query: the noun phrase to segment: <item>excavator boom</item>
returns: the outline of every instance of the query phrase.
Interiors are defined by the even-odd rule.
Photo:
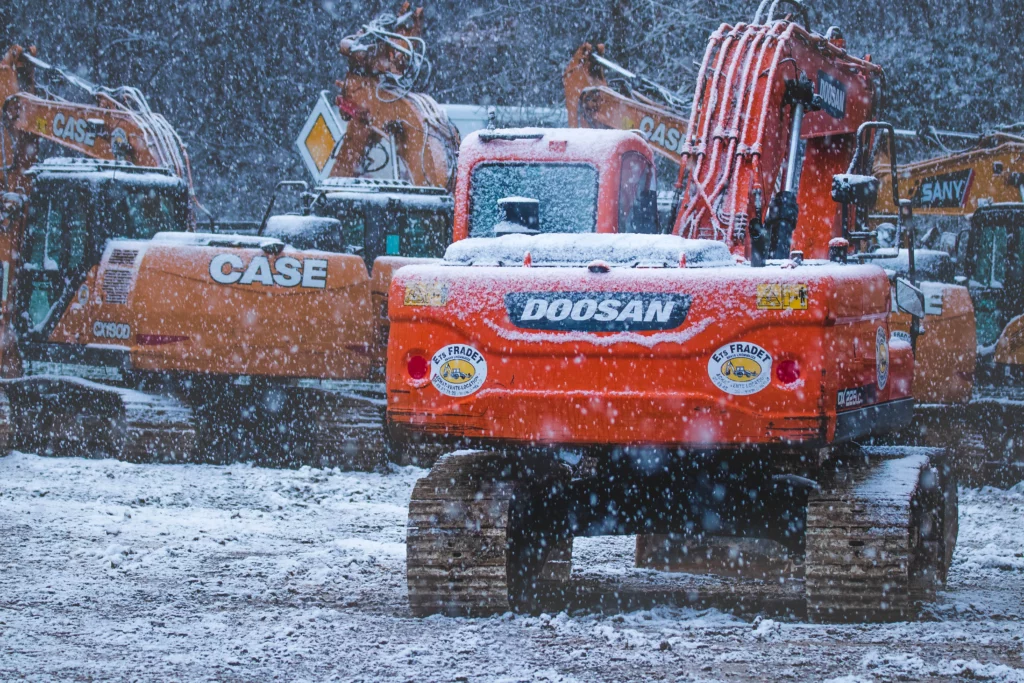
[[[397,16],[384,14],[341,42],[340,51],[349,61],[347,77],[337,83],[340,93],[335,101],[348,126],[330,172],[330,177],[357,177],[362,174],[371,149],[389,139],[394,142],[395,164],[400,160],[409,179],[414,185],[443,187],[451,191],[454,187],[456,157],[460,140],[458,132],[441,107],[428,95],[414,92],[415,88],[424,86],[429,78],[430,66],[420,34],[423,20],[422,7],[412,11],[406,2]]]
[[[171,160],[163,158],[159,151],[153,148],[146,132],[139,128],[132,114],[114,109],[47,100],[34,95],[18,94],[6,98],[4,114],[8,128],[48,140],[92,158],[125,160],[139,166],[158,167],[170,165]]]
[[[698,76],[687,135],[681,147],[682,164],[678,185],[681,195],[674,232],[682,236],[724,240],[736,254],[750,256],[750,232],[766,229],[772,232],[773,255],[786,257],[790,249],[802,251],[807,258],[826,258],[830,239],[839,235],[840,208],[830,201],[815,201],[816,197],[828,197],[833,175],[844,172],[853,157],[859,125],[872,119],[881,94],[882,69],[873,63],[849,55],[838,29],[823,37],[809,32],[797,23],[776,21],[758,25],[723,25],[711,36]]]
[[[641,132],[657,153],[678,165],[688,119],[681,100],[667,89],[637,75],[605,58],[603,45],[584,43],[576,52],[563,73],[563,81],[569,125],[573,127],[636,130]],[[609,71],[614,75],[611,81],[606,78]]]

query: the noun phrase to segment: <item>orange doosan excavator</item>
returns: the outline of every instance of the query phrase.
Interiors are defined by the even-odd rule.
[[[808,615],[815,620],[903,618],[942,584],[956,538],[956,488],[935,450],[893,455],[859,448],[856,441],[904,427],[913,416],[913,343],[893,336],[890,278],[876,265],[851,262],[849,225],[872,204],[878,181],[860,170],[884,124],[873,123],[882,83],[881,67],[848,54],[834,29],[822,37],[765,1],[752,22],[722,26],[712,35],[698,78],[691,119],[681,148],[680,207],[673,235],[655,234],[653,153],[642,139],[625,132],[592,130],[493,130],[471,135],[463,144],[455,196],[455,241],[439,265],[404,267],[392,280],[387,377],[389,426],[399,443],[445,438],[461,449],[443,456],[413,490],[407,536],[408,589],[413,613],[487,614],[535,604],[547,583],[567,578],[573,536],[661,533],[689,539],[712,535],[769,539],[785,549],[804,572]],[[900,278],[895,299],[918,320],[924,313],[920,291]]]
[[[17,445],[42,452],[110,454],[130,458],[189,458],[201,451],[206,457],[339,458],[360,445],[351,435],[382,416],[379,402],[348,386],[339,388],[324,380],[364,380],[372,370],[377,331],[369,271],[360,255],[328,251],[323,247],[296,249],[277,237],[191,233],[187,160],[170,126],[150,111],[137,91],[132,99],[77,81],[96,98],[96,105],[68,102],[35,83],[38,70],[74,78],[40,61],[31,50],[14,47],[0,63],[0,95],[3,101],[4,209],[0,251],[3,267],[3,364]],[[36,161],[41,140],[49,140],[90,158]],[[337,220],[319,219],[323,229],[337,228]]]
[[[986,268],[985,247],[970,246],[968,239],[959,240],[961,252],[958,265],[956,256],[945,253],[938,244],[941,233],[951,237],[960,232],[941,217],[961,217],[974,211],[973,206],[1014,200],[1023,157],[1013,135],[1003,133],[962,154],[900,166],[898,195],[908,199],[917,218],[915,229],[930,238],[920,245],[916,284],[926,295],[925,331],[914,350],[918,371],[915,375],[914,395],[919,401],[917,430],[927,442],[948,443],[951,437],[957,442],[964,471],[983,473],[994,482],[1009,464],[1000,456],[1019,438],[1003,396],[993,400],[975,390],[975,309],[980,305],[977,340],[995,361],[995,372],[979,373],[982,386],[1011,363],[1015,325],[1022,325],[1012,304],[991,305],[996,297],[1016,301],[1014,297],[1000,297],[1003,291],[977,284],[967,270],[974,272]],[[619,66],[606,57],[603,45],[584,44],[576,52],[562,75],[570,126],[638,130],[661,156],[677,166],[686,157],[686,131],[694,103],[684,109],[677,94]],[[897,196],[889,190],[893,187],[891,165],[885,144],[873,158],[875,166],[860,172],[873,173],[879,179],[879,202],[870,212],[862,212],[845,237],[858,243],[858,259],[872,259],[895,277],[909,275],[906,251],[900,256],[895,249]],[[709,219],[716,232],[724,220],[733,224],[716,235],[730,241],[729,231],[737,231],[742,237],[748,214],[741,210],[733,218],[731,204]],[[672,192],[659,192],[659,209],[667,222],[674,223],[680,196]],[[798,239],[808,255],[823,255],[828,235],[825,231],[817,241]],[[978,219],[1006,223],[1013,211],[985,209]],[[730,134],[731,120],[705,121],[715,136]],[[910,319],[904,315],[896,315],[897,335],[907,340]],[[843,34],[836,27],[828,36],[832,45],[843,46]],[[1006,331],[998,345],[989,319]],[[722,202],[722,187],[710,187],[712,202]],[[741,155],[752,163],[760,163],[760,156],[748,153]],[[990,244],[981,237],[970,241],[970,245]],[[971,423],[986,425],[982,431],[966,428]],[[989,233],[998,228],[979,229],[970,234]],[[823,100],[835,92],[825,85]],[[828,183],[827,175],[808,182]],[[709,211],[698,198],[698,211]],[[979,257],[983,262],[977,268],[971,266]],[[732,193],[730,202],[743,193]],[[992,316],[983,309],[995,309]]]

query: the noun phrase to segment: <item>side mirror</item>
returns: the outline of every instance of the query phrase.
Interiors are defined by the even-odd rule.
[[[861,208],[869,209],[874,207],[877,201],[879,186],[879,180],[872,176],[845,173],[834,175],[831,193],[833,200],[838,203],[845,205],[853,204]]]
[[[899,212],[900,220],[905,223],[911,220],[914,215],[912,202],[908,199],[899,199]]]
[[[900,312],[907,313],[916,318],[923,318],[925,314],[925,300],[924,293],[905,279],[899,278],[896,282],[896,302],[897,308]]]

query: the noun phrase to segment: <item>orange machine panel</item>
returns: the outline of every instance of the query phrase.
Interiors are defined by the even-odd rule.
[[[966,404],[971,398],[974,385],[974,374],[977,359],[974,310],[968,290],[964,287],[923,282],[928,306],[922,332],[918,339],[915,357],[917,363],[912,393],[919,404]],[[895,337],[909,338],[911,319],[909,314],[894,312],[892,318]]]
[[[392,324],[387,377],[389,420],[400,429],[523,443],[740,447],[761,444],[825,444],[836,438],[837,415],[848,410],[910,397],[913,361],[909,344],[889,341],[889,284],[882,269],[871,266],[825,264],[792,267],[618,268],[613,269],[435,266],[406,268],[395,274],[390,295]],[[444,292],[430,304],[405,305],[406,290]]]
[[[266,249],[223,242],[223,236],[195,234],[162,234],[150,241],[115,240],[109,243],[91,287],[87,302],[76,302],[50,336],[52,342],[112,345],[130,348],[132,367],[143,370],[344,379],[365,377],[370,367],[374,331],[369,276],[361,257],[314,251],[299,252],[279,243]]]

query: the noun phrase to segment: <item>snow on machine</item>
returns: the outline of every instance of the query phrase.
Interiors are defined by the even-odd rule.
[[[882,69],[846,54],[835,30],[826,38],[770,11],[765,21],[722,27],[712,36],[699,77],[680,176],[680,203],[673,235],[658,235],[652,150],[637,136],[629,153],[609,153],[626,143],[620,131],[505,130],[474,134],[465,141],[456,191],[454,242],[441,264],[401,269],[391,284],[387,380],[389,425],[398,444],[444,438],[454,447],[416,484],[409,508],[407,570],[410,603],[415,614],[485,614],[536,605],[546,584],[567,580],[574,536],[656,534],[698,540],[711,535],[771,539],[803,568],[808,616],[814,620],[901,619],[943,583],[956,540],[956,488],[939,451],[894,450],[891,457],[869,457],[856,442],[905,428],[913,416],[914,346],[924,305],[917,287],[897,279],[894,298],[913,319],[910,341],[892,335],[892,286],[883,268],[850,261],[849,219],[874,203],[878,180],[856,171],[886,125],[872,122]]]

